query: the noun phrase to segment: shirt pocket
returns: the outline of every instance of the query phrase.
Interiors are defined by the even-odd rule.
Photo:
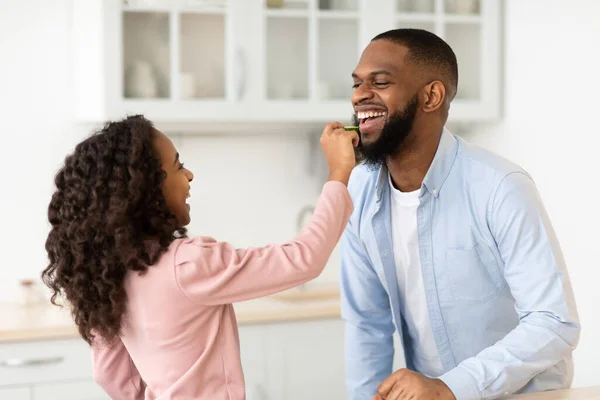
[[[484,302],[494,297],[504,286],[504,280],[493,253],[486,245],[478,244],[471,248],[463,249],[450,248],[447,252],[447,271],[455,300],[473,302]]]

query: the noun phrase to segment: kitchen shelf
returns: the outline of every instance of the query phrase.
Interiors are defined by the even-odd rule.
[[[146,5],[123,5],[122,8],[123,12],[169,12],[173,11],[173,8],[167,5],[158,6],[158,5],[154,6]]]
[[[434,13],[435,9],[439,6],[438,0],[395,0],[396,10],[400,12],[406,13],[423,14],[427,14]]]
[[[317,17],[321,19],[338,20],[359,20],[359,13],[356,11],[349,11],[327,10],[317,10]]]
[[[359,21],[355,19],[328,20],[320,19],[317,25],[318,38],[317,65],[317,85],[316,92],[318,101],[331,100],[345,101],[350,105],[350,99],[353,92],[351,74],[359,60],[359,45],[357,31],[359,31]]]
[[[471,15],[451,14],[447,14],[443,16],[444,22],[450,23],[463,24],[481,24],[482,20],[481,16],[477,15]]]
[[[456,100],[464,100],[464,99],[476,101],[481,99],[482,89],[485,83],[482,78],[482,73],[481,62],[483,49],[482,48],[482,36],[480,24],[447,23],[444,27],[444,35],[447,42],[453,49],[456,55],[458,62],[459,84],[456,96]]]
[[[309,12],[307,10],[297,9],[284,9],[270,8],[265,10],[265,14],[267,17],[278,18],[306,18],[309,16]]]
[[[397,15],[396,20],[399,22],[434,22],[437,18],[436,14],[422,13],[401,13]]]
[[[307,62],[309,51],[309,44],[307,38],[309,31],[309,20],[305,18],[280,18],[268,17],[266,23],[266,45],[267,63],[266,67],[267,93],[267,99],[274,100],[309,99],[309,66]]]
[[[269,7],[266,0],[263,1],[265,9],[270,10],[294,9],[297,10],[307,10],[309,7],[309,0],[283,0],[282,5],[281,7]]]
[[[428,30],[426,31],[435,32],[436,30],[436,23],[433,21],[428,21],[410,20],[400,20],[396,25],[397,28],[410,28]]]
[[[314,0],[316,3],[316,9],[322,11],[334,11],[349,12],[356,11],[360,10],[361,6],[364,6],[360,1],[356,0]]]
[[[163,5],[123,5],[121,9],[125,12],[174,12],[197,13],[207,14],[224,15],[227,13],[227,9],[225,7],[207,6],[190,6],[174,7],[167,4]]]

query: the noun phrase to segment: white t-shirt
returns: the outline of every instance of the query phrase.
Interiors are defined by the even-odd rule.
[[[417,211],[419,204],[419,190],[411,192],[402,192],[394,187],[390,175],[389,180],[391,196],[391,216],[392,236],[401,310],[414,346],[414,366],[417,371],[429,377],[437,377],[443,374],[443,369],[434,339],[430,321],[423,281],[419,252],[417,222]]]

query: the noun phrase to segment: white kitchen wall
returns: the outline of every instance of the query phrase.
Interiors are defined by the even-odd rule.
[[[562,246],[572,282],[582,325],[581,341],[575,355],[575,386],[600,385],[600,314],[597,309],[600,304],[600,249],[598,228],[600,224],[599,190],[598,186],[600,131],[597,121],[600,87],[598,76],[600,69],[600,3],[596,0],[511,0],[506,2],[505,85],[505,120],[502,124],[485,128],[468,138],[517,162],[532,174],[545,203]]]
[[[596,309],[600,301],[598,288],[600,249],[596,227],[600,226],[600,211],[596,205],[598,193],[595,164],[599,130],[595,122],[598,104],[600,60],[596,49],[600,40],[600,2],[593,0],[506,0],[505,123],[480,128],[468,138],[508,157],[525,167],[535,178],[562,244],[573,284],[583,326],[581,341],[576,354],[575,386],[599,385],[600,318]],[[0,248],[2,255],[0,282],[0,302],[17,298],[17,279],[37,276],[46,263],[44,243],[47,232],[46,209],[52,190],[52,178],[66,152],[88,133],[74,125],[71,119],[72,89],[70,81],[69,14],[71,0],[1,0],[0,12],[0,112],[2,116],[0,166],[5,177],[0,196]],[[195,234],[205,234],[243,246],[285,240],[295,233],[296,214],[306,204],[313,202],[318,193],[316,182],[306,171],[308,139],[283,135],[278,137],[249,136],[176,138],[185,162],[196,174],[192,192],[193,222],[189,230]],[[337,266],[334,261],[325,275],[326,280],[335,279]]]
[[[70,0],[58,0],[48,2],[41,0],[30,1],[4,0],[0,3],[0,115],[2,116],[0,166],[4,178],[0,198],[0,247],[2,256],[0,286],[0,300],[13,299],[17,294],[17,279],[39,276],[39,271],[45,267],[46,261],[44,245],[47,232],[46,209],[51,194],[54,172],[65,153],[82,135],[71,122],[70,113],[72,101],[70,82],[69,20]]]

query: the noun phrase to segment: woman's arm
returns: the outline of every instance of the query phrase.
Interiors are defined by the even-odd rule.
[[[188,297],[199,303],[207,305],[226,304],[261,297],[294,287],[317,277],[323,270],[346,226],[353,209],[352,201],[345,184],[337,181],[330,181],[325,184],[311,220],[307,227],[296,237],[287,243],[247,249],[236,249],[232,245],[209,238],[199,238],[191,239],[180,244],[175,257],[175,274],[181,289]]]

